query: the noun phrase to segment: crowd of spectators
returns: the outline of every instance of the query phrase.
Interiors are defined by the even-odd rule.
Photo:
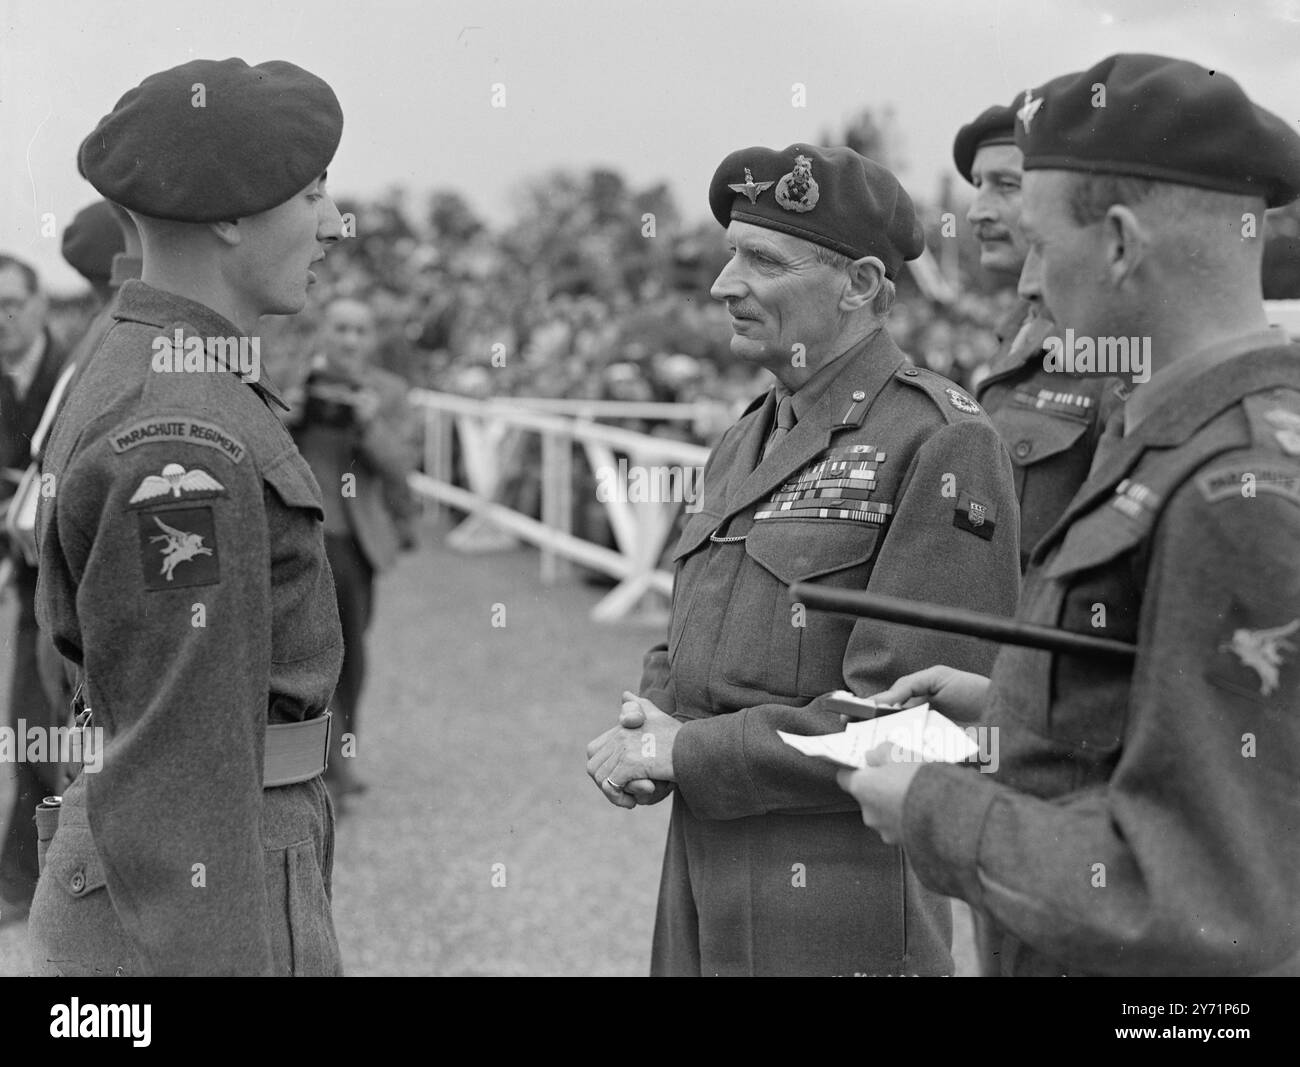
[[[379,363],[415,386],[464,395],[679,402],[713,400],[732,413],[768,385],[766,374],[729,359],[726,309],[707,294],[727,255],[722,231],[713,223],[684,226],[665,186],[631,190],[617,173],[595,169],[584,175],[556,172],[526,186],[510,223],[494,229],[481,220],[457,191],[432,193],[420,212],[399,189],[369,202],[340,201],[355,236],[331,249],[304,314],[263,322],[262,361],[273,381],[291,386],[312,346],[323,306],[335,296],[357,297],[374,309],[381,334]],[[888,327],[912,359],[972,388],[996,350],[993,328],[1014,303],[1015,293],[980,271],[974,245],[964,236],[944,264],[952,295],[936,300],[905,273]],[[88,299],[55,303],[54,328],[72,336],[90,310]],[[1300,216],[1271,221],[1278,237],[1300,245]],[[934,249],[950,239],[938,236],[942,207],[923,207]],[[672,432],[671,426],[642,421],[627,428]],[[717,425],[693,431],[700,440],[721,428]]]

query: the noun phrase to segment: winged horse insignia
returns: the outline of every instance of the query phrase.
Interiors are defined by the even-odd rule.
[[[181,531],[162,522],[158,517],[154,516],[154,521],[164,533],[150,537],[151,542],[164,541],[162,567],[161,572],[168,581],[172,581],[174,569],[179,563],[191,560],[200,555],[212,556],[212,550],[203,546],[203,535]]]
[[[1254,630],[1238,629],[1233,632],[1231,641],[1220,646],[1221,651],[1229,650],[1235,653],[1244,665],[1254,670],[1261,678],[1261,695],[1269,696],[1278,688],[1283,652],[1294,652],[1297,646],[1286,639],[1300,630],[1300,617],[1288,624],[1268,629]]]

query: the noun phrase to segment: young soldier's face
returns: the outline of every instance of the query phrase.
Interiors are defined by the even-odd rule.
[[[842,315],[838,306],[845,282],[844,271],[817,261],[810,242],[748,223],[733,221],[726,232],[733,256],[713,284],[710,296],[727,304],[732,326],[731,353],[744,360],[771,368],[788,367],[801,352],[808,358],[807,366],[816,367],[816,357],[825,356],[818,347],[836,334]]]
[[[321,176],[291,199],[267,211],[240,220],[239,283],[263,314],[294,314],[304,309],[308,288],[317,280],[310,267],[324,257],[324,247],[341,237],[341,219],[336,206],[325,189],[325,176]]]
[[[980,262],[983,269],[1005,274],[1018,275],[1024,264],[1026,249],[1020,226],[1023,168],[1023,153],[1015,145],[989,145],[978,149],[971,166],[971,175],[976,194],[966,215],[980,244]]]

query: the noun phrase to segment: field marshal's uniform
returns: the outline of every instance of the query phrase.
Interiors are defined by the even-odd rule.
[[[676,575],[669,638],[648,653],[639,693],[685,724],[674,740],[675,797],[661,884],[651,970],[657,974],[907,974],[951,971],[949,905],[921,887],[900,853],[863,826],[857,806],[836,787],[833,768],[785,746],[775,731],[823,735],[843,728],[824,696],[843,687],[863,696],[935,660],[986,670],[996,649],[983,642],[802,610],[788,601],[788,583],[808,581],[1005,614],[1013,610],[1018,586],[1016,509],[1009,461],[992,425],[971,399],[947,380],[911,365],[884,328],[821,368],[791,397],[796,422],[759,462],[776,417],[777,389],[755,402],[718,443],[705,468],[700,499],[675,549]],[[714,215],[768,225],[762,202],[717,195],[720,184],[745,183],[744,163],[757,181],[776,177],[760,149],[730,156],[714,178]],[[824,199],[837,195],[836,172],[817,156],[813,166]],[[805,213],[798,224],[815,235],[818,220]],[[888,191],[910,204],[890,174]],[[769,205],[773,224],[790,222]],[[903,253],[920,254],[920,235]]]
[[[1059,335],[1059,328],[1046,316],[1037,313],[1029,302],[1020,300],[995,329],[999,347],[984,378],[975,386],[974,395],[1004,440],[1011,457],[1020,512],[1020,550],[1023,571],[1036,544],[1055,523],[1086,478],[1106,421],[1122,406],[1126,391],[1118,378],[1048,372],[1044,367],[1046,337]],[[1017,106],[990,106],[956,134],[953,150],[954,163],[966,181],[973,184],[973,163],[980,148],[993,145],[1013,145]]]
[[[241,337],[239,328],[206,306],[131,280],[118,293],[112,324],[57,421],[44,461],[58,488],[39,515],[41,623],[63,655],[80,666],[92,723],[107,735],[102,770],[82,773],[70,789],[37,891],[30,928],[37,971],[52,974],[336,974],[341,968],[329,905],[334,819],[317,764],[281,786],[286,768],[268,757],[271,735],[316,737],[323,754],[326,707],[338,676],[343,651],[331,577],[324,551],[320,489],[273,410],[280,398],[266,381],[246,382],[234,371],[158,370],[159,339]],[[329,86],[291,64],[246,64],[195,62],[152,78],[126,96],[82,147],[81,166],[101,192],[143,213],[172,210],[157,197],[180,196],[197,221],[253,215],[298,193],[324,170],[340,138],[341,112]],[[155,157],[132,138],[195,135],[147,120],[168,111],[178,85],[207,84],[209,114],[194,121],[227,149],[238,189],[206,170],[191,173],[183,153]],[[252,109],[267,135],[283,139],[274,160],[245,160],[240,149]],[[253,179],[277,170],[260,191]]]
[[[1007,646],[992,672],[986,722],[1001,729],[1001,769],[991,777],[933,764],[919,769],[904,799],[904,843],[926,885],[964,898],[991,917],[990,949],[1008,975],[1300,973],[1300,559],[1300,349],[1275,330],[1187,353],[1140,386],[1108,429],[1091,475],[1062,518],[1036,550],[1019,616],[1027,621],[1131,642],[1137,659],[1098,659]],[[1129,56],[1043,87],[1041,112],[1022,141],[1028,167],[1116,169],[1143,177],[1159,166],[1164,180],[1256,195],[1279,207],[1300,195],[1300,136],[1248,101],[1232,80],[1158,57]],[[1108,85],[1110,124],[1082,105],[1096,81]],[[1171,114],[1200,115],[1194,137],[1166,137]],[[1158,159],[1129,157],[1124,145],[1164,144]],[[1098,604],[1105,609],[1105,630],[1097,630]]]

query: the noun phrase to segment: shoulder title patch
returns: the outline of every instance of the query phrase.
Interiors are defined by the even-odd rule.
[[[121,454],[141,445],[165,442],[173,443],[178,442],[201,445],[219,451],[234,463],[239,463],[245,455],[246,447],[217,425],[205,420],[183,416],[157,416],[133,423],[112,432],[109,439],[110,445],[115,453]]]
[[[1247,499],[1261,492],[1279,495],[1300,503],[1300,471],[1282,467],[1259,464],[1243,464],[1223,467],[1198,474],[1195,479],[1195,483],[1207,502],[1216,502],[1232,498]]]

